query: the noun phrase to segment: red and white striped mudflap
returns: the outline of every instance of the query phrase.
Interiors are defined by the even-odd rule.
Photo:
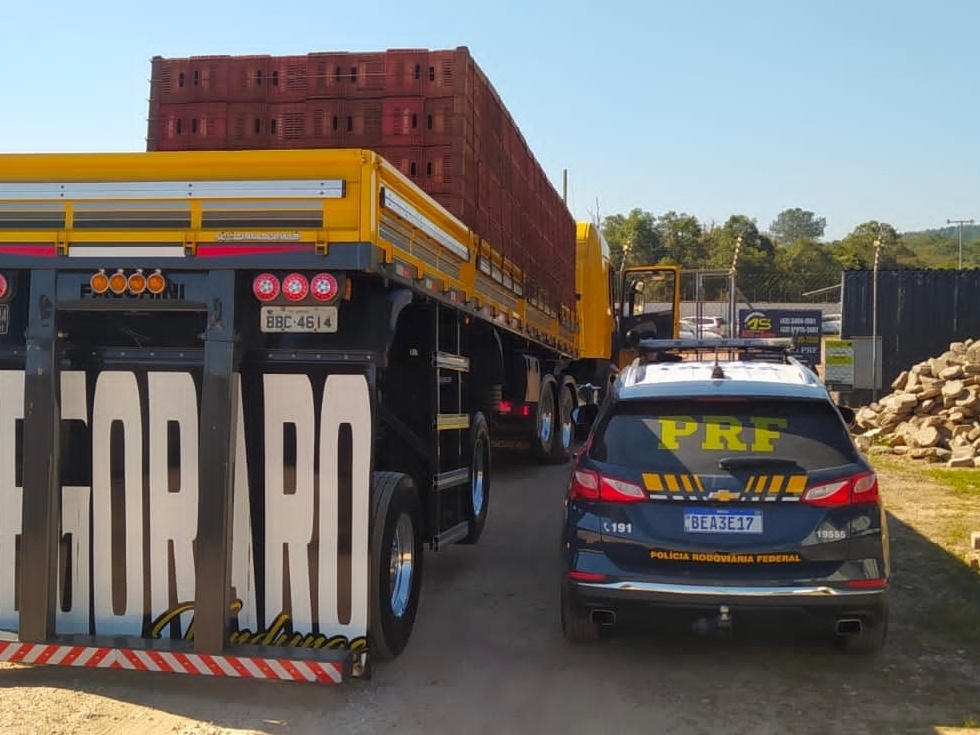
[[[343,682],[342,665],[338,663],[291,659],[224,655],[219,656],[155,650],[77,646],[35,643],[0,642],[0,661],[26,664],[71,666],[93,668],[119,669],[225,677],[323,683],[330,684]]]

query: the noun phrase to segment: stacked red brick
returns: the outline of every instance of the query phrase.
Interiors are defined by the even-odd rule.
[[[553,307],[574,307],[575,226],[571,215],[526,144],[521,133],[495,91],[464,46],[453,50],[394,50],[365,53],[313,53],[303,56],[209,56],[153,60],[147,150],[205,150],[291,148],[369,148],[381,154],[524,272],[526,293],[538,295]]]

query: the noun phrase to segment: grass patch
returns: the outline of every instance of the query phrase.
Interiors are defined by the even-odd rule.
[[[975,469],[967,468],[963,469],[930,469],[927,473],[929,477],[945,486],[951,494],[960,499],[980,501],[980,473]]]
[[[971,566],[970,532],[980,530],[980,473],[969,469],[948,469],[892,455],[873,455],[870,459],[879,477],[879,485],[885,507],[889,514],[894,596],[902,599],[902,620],[896,620],[908,642],[914,640],[919,645],[936,645],[949,648],[980,647],[980,616],[975,612],[980,606],[980,576]]]

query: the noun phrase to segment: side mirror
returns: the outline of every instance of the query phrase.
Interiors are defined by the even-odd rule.
[[[593,403],[589,403],[578,407],[572,410],[572,419],[577,429],[584,430],[588,429],[594,422],[598,414],[599,405]]]

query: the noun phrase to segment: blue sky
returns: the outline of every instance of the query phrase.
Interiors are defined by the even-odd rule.
[[[93,0],[86,2],[7,2],[0,32],[0,151],[143,150],[145,143],[150,58],[211,54],[301,54],[313,51],[468,47],[497,89],[556,188],[568,170],[570,210],[579,218],[628,212],[636,207],[659,214],[671,209],[720,223],[736,212],[756,219],[763,230],[783,208],[801,207],[827,219],[827,239],[838,238],[870,218],[891,223],[900,231],[944,226],[946,218],[980,218],[980,58],[980,3],[969,0],[781,0],[518,1],[334,2],[211,0],[196,3]]]

